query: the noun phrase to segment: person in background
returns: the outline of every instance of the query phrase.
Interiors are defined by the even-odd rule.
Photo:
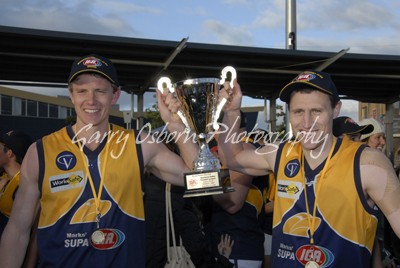
[[[368,145],[369,147],[377,149],[383,152],[385,148],[386,143],[384,126],[377,120],[373,118],[368,118],[361,120],[359,123],[360,126],[373,125],[373,131],[369,133],[361,135],[361,142],[362,142]]]
[[[357,141],[361,141],[361,135],[365,135],[370,133],[374,130],[374,126],[371,124],[366,124],[361,126],[356,123],[353,119],[347,116],[341,116],[334,119],[333,120],[333,133],[335,137],[343,137],[343,135],[346,135],[350,140]]]
[[[164,266],[167,260],[167,247],[172,245],[167,245],[166,234],[166,224],[165,217],[166,213],[165,206],[165,191],[166,183],[150,173],[146,172],[143,186],[144,190],[144,200],[146,220],[146,268],[156,268]],[[175,186],[171,187],[171,203],[176,237],[181,237],[184,247],[191,257],[193,263],[197,268],[202,263],[204,257],[201,251],[204,245],[202,232],[197,215],[194,210],[190,198],[183,198],[183,187]],[[176,242],[179,247],[180,242],[178,238]]]
[[[37,243],[41,267],[128,267],[134,264],[135,267],[145,267],[145,220],[143,200],[142,177],[145,168],[158,177],[172,184],[184,186],[183,173],[190,171],[191,162],[185,163],[182,158],[172,152],[162,143],[156,143],[148,139],[145,132],[130,131],[109,122],[109,114],[112,106],[118,102],[121,91],[116,69],[111,61],[104,57],[93,54],[77,58],[72,64],[68,80],[69,94],[77,116],[76,122],[42,138],[29,147],[21,167],[20,185],[14,204],[14,210],[3,233],[0,244],[0,267],[21,267],[29,240],[30,231],[37,214],[40,212],[37,234]],[[181,131],[181,125],[173,124],[174,111],[167,109],[162,95],[158,94],[160,112],[163,119],[170,122],[169,131]],[[191,143],[180,149],[180,154],[185,156],[191,148]],[[182,140],[176,140],[178,147],[182,144]]]
[[[21,164],[29,147],[33,143],[33,139],[26,133],[20,130],[11,130],[0,137],[0,165],[4,171],[3,175],[0,179],[0,238],[11,214],[14,201],[19,185]],[[36,236],[36,227],[31,231],[30,240],[27,253],[24,259],[24,268],[36,267],[38,259],[37,257]]]
[[[275,178],[272,172],[268,174],[263,176],[258,176],[253,179],[253,184],[257,186],[261,191],[263,199],[263,208],[259,217],[259,222],[262,229],[264,233],[264,253],[263,268],[270,268],[271,266],[272,233],[273,206],[274,202],[273,202],[276,189]],[[268,131],[261,129],[256,129],[246,138],[246,142],[252,143],[257,149],[263,146],[268,142],[270,142]]]
[[[219,264],[219,266],[215,266],[215,268],[218,267],[234,267],[234,265],[229,262],[229,260],[234,244],[234,242],[228,234],[224,234],[226,235],[221,235],[220,243],[218,245],[218,252],[220,256],[217,257],[217,264]]]
[[[259,224],[259,218],[263,209],[263,200],[262,191],[253,183],[254,177],[230,170],[229,171],[229,176],[224,179],[223,183],[231,185],[235,191],[228,193],[213,195],[214,204],[212,207],[211,226],[212,238],[212,245],[215,252],[219,239],[225,233],[230,235],[235,242],[235,245],[230,256],[230,260],[236,268],[248,267],[261,268],[264,254],[263,246],[264,240],[264,235]],[[218,148],[218,135],[215,135],[216,141],[211,149],[214,155],[219,159]],[[246,115],[242,113],[242,118],[240,128],[244,130],[246,126]],[[247,143],[246,146],[254,147],[253,143]],[[223,167],[225,159],[220,159]]]
[[[194,203],[192,198],[183,198],[184,187],[174,186],[171,189],[171,203],[176,237],[182,237],[182,242],[194,265],[199,268],[230,268],[234,266],[229,260],[234,242],[228,234],[222,235],[218,245],[218,252],[214,253],[209,249],[205,235]],[[165,220],[159,220],[165,218],[165,182],[156,177],[152,174],[147,174],[144,183],[145,194],[144,199],[146,218],[146,268],[157,268],[165,265],[167,259],[166,226]],[[178,239],[176,242],[178,246],[180,242]]]
[[[395,234],[391,226],[386,218],[381,213],[380,220],[378,230],[378,237],[381,242],[381,248],[383,248],[383,263],[384,267],[396,267],[397,264],[399,264],[400,254],[399,256],[400,248],[400,240]],[[361,136],[361,141],[368,145],[370,147],[378,150],[384,152],[386,143],[384,126],[377,120],[373,118],[367,118],[360,121],[359,124],[363,126],[364,125],[369,124],[373,125],[374,129],[371,133],[365,134]]]
[[[146,268],[156,268],[164,266],[167,260],[167,246],[173,245],[167,245],[166,234],[166,221],[161,219],[166,216],[165,201],[166,182],[158,178],[149,172],[145,172],[145,178],[143,183],[144,195],[144,206],[146,218]],[[208,265],[210,260],[213,261],[206,250],[207,250],[205,238],[195,206],[192,198],[183,198],[184,191],[185,187],[171,185],[170,192],[171,203],[176,237],[181,237],[183,245],[189,254],[193,264],[197,267],[204,267],[206,262]],[[173,152],[179,154],[174,142],[165,142],[166,146]],[[154,133],[153,136],[160,139],[160,135],[168,135],[168,131],[167,132]],[[180,242],[178,238],[176,242],[179,247]]]
[[[4,173],[0,179],[0,237],[6,225],[11,214],[12,208],[17,190],[19,186],[21,164],[29,147],[33,142],[31,137],[22,131],[18,130],[11,130],[0,137],[0,167],[4,169]]]

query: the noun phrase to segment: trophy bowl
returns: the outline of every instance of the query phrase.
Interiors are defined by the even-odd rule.
[[[169,79],[164,77],[159,80],[158,88],[163,90],[163,83],[167,83],[167,86],[171,92],[174,92],[181,105],[181,109],[178,114],[185,125],[187,131],[192,131],[196,134],[196,139],[199,145],[199,152],[196,159],[193,161],[192,172],[185,173],[185,190],[184,197],[200,196],[225,193],[235,191],[230,185],[223,185],[223,179],[229,175],[228,170],[222,169],[219,159],[210,151],[208,143],[213,132],[219,129],[218,120],[221,114],[223,106],[226,102],[226,99],[219,100],[219,93],[220,89],[225,82],[227,72],[231,72],[232,76],[231,81],[231,87],[233,87],[233,81],[236,77],[236,72],[233,67],[227,66],[222,71],[222,79],[214,78],[203,78],[189,79],[178,82],[172,85]]]

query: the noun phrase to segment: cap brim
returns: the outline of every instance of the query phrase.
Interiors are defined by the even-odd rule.
[[[361,126],[363,127],[361,131],[358,133],[363,134],[367,134],[373,132],[374,128],[375,127],[371,124],[367,124],[369,125]]]
[[[345,134],[367,134],[373,131],[373,129],[374,129],[372,125],[366,125],[364,126],[354,126],[355,128],[348,132],[344,133]]]

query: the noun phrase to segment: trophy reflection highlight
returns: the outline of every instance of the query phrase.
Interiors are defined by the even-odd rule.
[[[213,155],[209,148],[208,143],[212,132],[218,130],[219,126],[218,121],[223,107],[227,100],[224,98],[219,101],[219,91],[221,87],[225,82],[228,71],[232,74],[230,84],[233,88],[233,81],[236,77],[236,71],[232,66],[227,66],[222,70],[221,79],[215,78],[205,78],[189,79],[178,82],[173,85],[168,77],[163,77],[158,80],[158,89],[162,90],[166,87],[173,93],[175,92],[177,99],[180,101],[181,109],[178,114],[185,125],[187,133],[191,130],[196,134],[196,138],[200,148],[197,158],[193,161],[192,172],[185,174],[185,190],[184,197],[188,197],[218,194],[235,191],[230,185],[223,185],[222,178],[228,176],[228,170],[221,170],[220,160]]]

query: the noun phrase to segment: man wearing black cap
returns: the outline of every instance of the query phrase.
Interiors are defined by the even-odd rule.
[[[109,59],[96,55],[88,55],[74,61],[68,78],[70,98],[74,106],[77,117],[76,123],[44,137],[29,148],[21,169],[21,178],[19,192],[13,205],[16,212],[12,214],[4,231],[0,245],[0,267],[20,267],[23,261],[31,227],[36,215],[40,210],[37,234],[37,241],[41,267],[145,267],[145,222],[141,181],[143,172],[145,167],[158,177],[170,183],[183,186],[183,173],[191,170],[187,167],[192,163],[186,163],[177,155],[172,152],[162,143],[154,143],[136,131],[129,131],[119,126],[109,123],[109,112],[120,96],[121,88],[114,65]],[[167,109],[161,109],[160,113],[166,121],[175,115]],[[183,148],[180,153],[186,154]]]
[[[360,141],[361,135],[370,133],[374,130],[374,126],[371,124],[369,124],[361,126],[356,123],[353,119],[347,116],[340,116],[342,117],[338,117],[333,120],[333,133],[335,137],[343,137],[343,135],[345,135],[351,140],[356,141]]]
[[[10,215],[16,192],[19,185],[21,164],[27,150],[32,143],[33,142],[30,136],[21,131],[16,130],[12,130],[0,137],[0,167],[4,169],[5,172],[0,180],[0,235],[1,235]]]
[[[276,178],[276,190],[274,202],[273,239],[272,251],[273,267],[370,267],[371,255],[377,227],[377,217],[373,208],[376,204],[383,212],[392,226],[397,236],[400,236],[400,183],[389,160],[382,153],[349,140],[335,138],[332,131],[333,119],[339,115],[341,104],[337,90],[329,74],[317,71],[307,71],[298,75],[280,91],[280,99],[288,104],[291,125],[293,132],[293,140],[283,141],[279,144],[267,144],[256,151],[244,148],[242,144],[235,142],[230,135],[237,134],[239,128],[235,122],[240,115],[239,111],[242,96],[239,84],[235,80],[233,89],[223,89],[222,94],[229,100],[224,108],[223,122],[230,130],[220,134],[219,151],[227,156],[227,167],[251,175],[263,175],[272,170]]]

